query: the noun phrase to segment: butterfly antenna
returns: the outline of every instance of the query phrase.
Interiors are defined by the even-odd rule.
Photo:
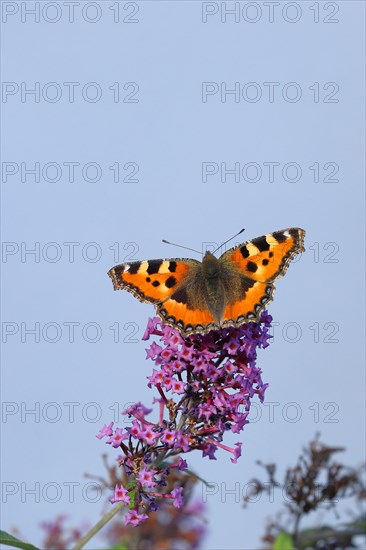
[[[176,244],[168,241],[164,239],[161,241],[166,244],[172,245],[178,247],[188,250],[189,250],[202,255],[202,252],[196,250],[188,247]]]
[[[226,244],[239,235],[245,231],[245,230],[243,227],[237,234],[230,238],[226,241],[223,243],[213,251],[213,254],[218,250],[224,246]]]

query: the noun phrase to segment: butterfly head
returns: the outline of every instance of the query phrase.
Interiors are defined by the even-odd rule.
[[[214,254],[209,251],[207,251],[204,256],[203,259],[202,264],[202,268],[204,276],[209,279],[216,278],[218,277],[219,271],[219,261],[214,255]]]

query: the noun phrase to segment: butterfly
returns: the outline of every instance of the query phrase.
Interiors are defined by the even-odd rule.
[[[217,258],[209,251],[205,253],[202,262],[188,258],[166,259],[157,259],[120,264],[112,268],[108,273],[113,282],[114,290],[126,289],[142,302],[155,304],[158,315],[164,323],[178,329],[184,337],[191,334],[204,333],[224,327],[238,327],[244,323],[258,321],[262,312],[272,300],[275,288],[274,281],[284,275],[292,259],[305,250],[303,246],[305,231],[299,228],[288,228],[259,237],[230,249]]]

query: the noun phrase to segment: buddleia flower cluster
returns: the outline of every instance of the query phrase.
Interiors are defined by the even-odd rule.
[[[174,507],[179,508],[183,503],[183,488],[178,486],[166,492],[170,473],[187,469],[187,463],[180,455],[197,450],[210,459],[215,459],[219,449],[229,453],[232,462],[236,463],[241,454],[242,442],[238,441],[232,448],[224,443],[224,432],[239,434],[247,423],[252,399],[257,396],[262,403],[267,385],[263,383],[260,369],[256,366],[257,348],[266,348],[269,344],[272,317],[265,310],[258,323],[250,322],[237,327],[229,327],[203,334],[195,334],[185,338],[175,329],[165,324],[157,317],[149,319],[143,339],[148,340],[153,336],[158,337],[158,342],[154,340],[146,351],[148,359],[153,361],[155,366],[148,380],[148,386],[156,388],[158,396],[153,399],[158,406],[158,419],[150,419],[151,409],[146,408],[142,403],[137,403],[122,412],[131,421],[127,427],[115,427],[113,422],[101,429],[98,438],[107,438],[106,443],[119,449],[118,463],[123,468],[125,483],[117,484],[111,502],[123,502],[128,509],[124,523],[137,526],[148,518],[149,512],[156,510],[160,503],[169,499]]]

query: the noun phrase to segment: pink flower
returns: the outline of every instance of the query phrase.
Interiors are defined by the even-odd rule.
[[[110,501],[112,504],[116,502],[121,501],[127,506],[130,504],[130,498],[128,495],[128,491],[122,486],[118,486],[120,485],[116,484],[114,493],[114,497],[110,497]]]
[[[194,352],[194,347],[192,346],[183,345],[179,354],[179,358],[182,359],[187,360],[185,361],[190,362],[193,356]]]
[[[173,380],[174,379],[170,376],[165,376],[162,384],[166,390],[170,390],[172,386]]]
[[[128,428],[126,428],[126,430],[131,436],[136,438],[141,439],[142,437],[143,430],[141,428],[139,423],[135,420],[133,420],[132,425],[132,427]]]
[[[173,501],[173,506],[176,508],[180,508],[183,504],[183,497],[182,492],[183,494],[183,488],[181,487],[177,487],[171,491],[171,495],[174,500]]]
[[[149,358],[155,360],[156,358],[160,353],[163,349],[163,348],[154,342],[149,346],[151,347],[146,350],[146,354],[147,354],[146,358]]]
[[[186,460],[185,460],[180,457],[179,457],[176,464],[175,465],[178,469],[182,471],[188,468],[188,464],[187,464]]]
[[[115,434],[111,436],[107,442],[107,443],[112,445],[115,448],[119,447],[122,441],[128,438],[128,433],[122,433],[122,428],[118,428],[115,430]]]
[[[155,432],[149,427],[144,430],[140,432],[140,436],[138,436],[148,444],[152,446],[158,437],[158,434]]]
[[[183,394],[185,390],[185,386],[184,382],[175,380],[173,378],[172,384],[172,388],[171,388],[173,392],[179,394]]]
[[[199,417],[204,417],[206,421],[207,423],[211,415],[215,414],[217,410],[215,406],[211,404],[207,403],[202,403],[198,405]]]
[[[176,439],[174,445],[174,449],[179,450],[177,449],[181,449],[185,452],[188,452],[189,448],[189,438],[186,436],[181,432],[177,432],[176,435]]]
[[[163,334],[161,339],[165,345],[166,345],[173,348],[177,348],[179,344],[183,344],[184,341],[179,332],[171,327],[167,325],[163,325],[163,329],[162,330]]]
[[[241,452],[242,444],[241,442],[237,442],[236,444],[235,442],[234,457],[235,458],[230,458],[231,462],[236,463],[237,463],[238,458],[241,456]]]
[[[155,474],[158,473],[156,469],[147,470],[145,466],[139,473],[136,477],[136,480],[142,484],[140,485],[150,488],[154,487],[157,483],[153,479]]]
[[[103,426],[100,430],[100,432],[95,436],[99,439],[102,439],[103,437],[110,436],[113,434],[113,429],[114,422],[112,422],[107,426],[105,423]]]
[[[150,388],[153,384],[155,386],[158,384],[162,385],[163,381],[164,381],[163,372],[155,369],[153,369],[153,373],[152,375],[147,377],[147,378],[149,381],[148,387],[149,386]]]
[[[132,524],[130,525],[137,526],[139,525],[148,519],[148,516],[145,514],[140,514],[135,510],[131,510],[126,514],[125,519],[125,525]]]
[[[155,334],[159,334],[159,332],[157,329],[158,325],[161,325],[161,321],[159,318],[155,317],[154,319],[150,318],[148,319],[148,323],[146,329],[142,338],[142,340],[148,340],[150,335]]]
[[[161,438],[161,442],[165,443],[170,446],[173,446],[174,442],[176,438],[176,432],[167,429],[163,431],[163,435]]]
[[[135,403],[130,407],[124,410],[121,414],[126,415],[134,415],[139,414],[139,416],[144,416],[152,412],[152,409],[150,408],[145,407],[141,402],[136,402],[138,403]]]

